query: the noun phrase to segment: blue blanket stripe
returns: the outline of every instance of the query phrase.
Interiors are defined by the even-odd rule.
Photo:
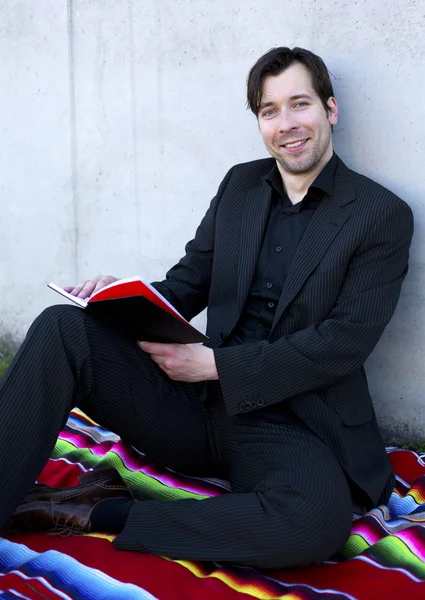
[[[98,570],[85,566],[66,554],[51,550],[42,553],[38,553],[21,544],[14,543],[0,537],[0,570],[5,574],[18,571],[27,577],[36,578],[45,578],[50,584],[59,597],[66,598],[68,594],[74,600],[116,600],[119,596],[121,600],[156,600],[154,596],[137,586],[116,580]],[[9,597],[15,599],[20,596],[13,595]],[[3,594],[2,599],[8,597]]]

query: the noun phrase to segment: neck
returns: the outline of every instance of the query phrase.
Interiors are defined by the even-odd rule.
[[[289,173],[277,162],[277,166],[281,175],[286,192],[292,204],[296,204],[304,198],[310,186],[315,180],[319,174],[330,160],[333,154],[333,149],[331,146],[325,153],[317,165],[310,171],[299,174]]]

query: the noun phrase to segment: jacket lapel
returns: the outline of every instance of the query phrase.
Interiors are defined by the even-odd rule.
[[[285,310],[295,297],[310,274],[318,264],[325,252],[349,217],[349,212],[344,206],[355,199],[355,189],[349,169],[339,160],[335,175],[332,196],[326,196],[319,205],[306,230],[298,247],[282,291],[277,307],[272,328],[274,328]]]
[[[239,316],[242,312],[254,275],[258,257],[262,242],[271,204],[272,193],[269,185],[263,179],[260,185],[250,190],[247,195],[243,212],[241,225],[239,255],[239,265],[238,272],[239,276],[237,300],[238,305],[237,310]]]

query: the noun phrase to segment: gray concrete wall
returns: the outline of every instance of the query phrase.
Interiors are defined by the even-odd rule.
[[[246,75],[254,60],[275,45],[304,46],[323,56],[332,74],[342,114],[334,135],[336,150],[349,165],[381,182],[410,203],[416,216],[416,231],[412,251],[411,268],[396,315],[367,365],[379,417],[388,439],[423,439],[424,431],[425,270],[423,141],[425,137],[424,1],[360,0],[354,3],[323,0],[271,0],[264,2],[225,0],[0,0],[0,298],[0,332],[20,342],[30,322],[44,307],[58,301],[44,285],[51,280],[66,285],[98,273],[157,278],[180,256],[225,172],[232,164],[265,156],[254,117],[244,109]]]

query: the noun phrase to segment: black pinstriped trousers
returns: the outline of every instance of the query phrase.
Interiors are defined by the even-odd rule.
[[[268,423],[255,418],[254,414],[229,417],[225,411],[217,383],[207,385],[172,382],[136,344],[76,307],[56,306],[44,311],[35,321],[11,366],[0,384],[0,473],[3,489],[0,499],[0,529],[36,479],[49,457],[72,408],[76,405],[96,421],[159,462],[185,474],[228,478],[233,493],[201,501],[190,499],[171,501],[148,500],[135,503],[129,514],[125,528],[114,543],[117,548],[165,555],[175,558],[238,563],[263,568],[286,568],[326,559],[341,547],[349,535],[352,513],[350,492],[342,470],[329,448],[314,434],[299,423]]]

